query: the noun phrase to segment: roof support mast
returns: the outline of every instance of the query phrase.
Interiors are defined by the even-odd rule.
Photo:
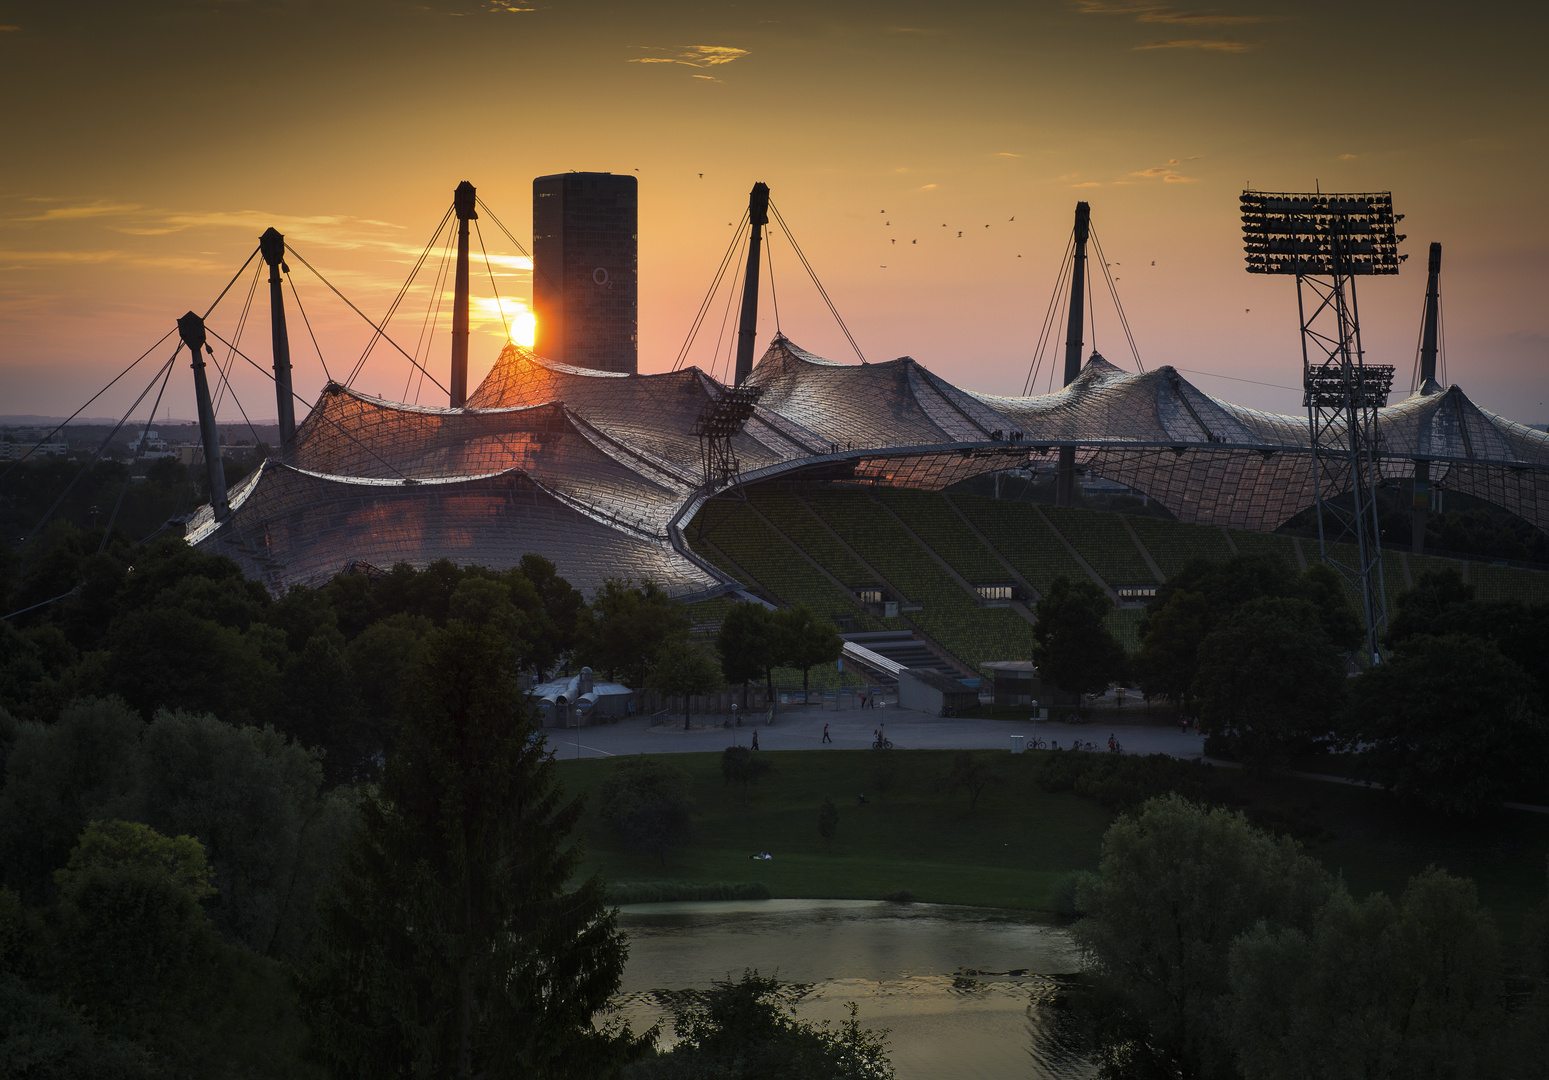
[[[210,488],[210,504],[216,521],[222,520],[230,514],[223,466],[205,367],[204,354],[211,351],[207,343],[205,325],[202,317],[191,311],[177,321],[182,342],[189,348],[194,376],[197,411]]]
[[[285,247],[284,236],[271,226],[260,237],[260,251],[270,270],[269,282],[270,292],[273,368],[275,381],[280,445],[278,449],[282,460],[290,458],[295,432],[295,420],[291,365],[282,287],[282,271],[289,272],[283,261]]]
[[[1068,386],[1078,377],[1081,368],[1084,326],[1084,289],[1086,270],[1087,246],[1090,230],[1090,205],[1085,201],[1077,203],[1074,226],[1074,259],[1069,307],[1063,385]],[[1075,448],[1067,446],[1059,449],[1056,491],[1056,503],[1060,506],[1073,506],[1075,489]]]
[[[1428,278],[1420,354],[1420,392],[1426,393],[1430,385],[1436,381],[1436,363],[1438,348],[1439,308],[1439,276],[1441,260],[1441,244],[1432,242],[1429,249]],[[1430,460],[1415,460],[1414,475],[1411,506],[1412,552],[1422,555],[1430,497]]]
[[[741,386],[751,373],[757,333],[757,311],[762,232],[768,221],[769,189],[764,182],[756,182],[751,191],[749,206],[750,236],[737,343],[734,385]]]
[[[454,209],[459,221],[453,321],[450,387],[450,406],[461,409],[466,403],[470,329],[469,314],[469,221],[478,218],[475,210],[476,189],[469,181],[462,181],[454,191]]]

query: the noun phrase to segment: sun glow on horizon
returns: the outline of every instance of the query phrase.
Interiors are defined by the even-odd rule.
[[[524,300],[505,297],[475,297],[469,299],[470,318],[479,329],[498,333],[503,340],[507,339],[526,348],[531,348],[535,340],[536,317]]]

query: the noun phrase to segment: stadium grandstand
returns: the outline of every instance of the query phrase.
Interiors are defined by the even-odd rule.
[[[228,555],[273,590],[324,580],[349,565],[423,564],[440,557],[498,567],[540,550],[583,590],[610,576],[650,579],[687,601],[745,592],[779,604],[805,603],[851,632],[910,631],[966,668],[1025,649],[1030,607],[1058,574],[1090,577],[1114,598],[1114,630],[1132,646],[1140,603],[1193,557],[1272,551],[1297,567],[1316,557],[1316,544],[1271,532],[1314,503],[1306,422],[1237,407],[1211,398],[1166,367],[1142,374],[1121,371],[1094,353],[1077,379],[1057,393],[1019,398],[987,396],[955,387],[909,357],[875,364],[838,364],[805,352],[777,334],[746,382],[761,392],[741,427],[727,437],[739,469],[727,484],[705,475],[703,439],[693,432],[729,390],[700,369],[632,376],[553,363],[511,344],[463,408],[410,407],[331,383],[300,427],[288,460],[269,459],[231,492],[223,520],[205,506],[187,529],[190,543]],[[1383,476],[1401,480],[1418,458],[1432,461],[1432,482],[1501,505],[1542,529],[1549,521],[1549,435],[1479,409],[1457,388],[1430,384],[1380,413]],[[941,493],[974,475],[1011,469],[1050,476],[1061,448],[1074,447],[1080,466],[1159,502],[1177,521]],[[1476,563],[1466,569],[1481,596],[1538,594],[1542,574]],[[1430,557],[1385,559],[1389,602]]]

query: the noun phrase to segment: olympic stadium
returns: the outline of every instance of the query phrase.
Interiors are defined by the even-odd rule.
[[[778,604],[807,603],[855,633],[904,631],[964,668],[1023,649],[1032,605],[1058,572],[1090,576],[1113,597],[1116,629],[1134,637],[1125,613],[1194,556],[1270,549],[1303,566],[1321,552],[1274,530],[1350,485],[1350,473],[1320,472],[1309,419],[1245,409],[1202,392],[1172,367],[1126,372],[1094,352],[1080,364],[1080,311],[1074,308],[1065,387],[1043,395],[993,396],[954,385],[908,356],[881,363],[839,363],[811,354],[777,333],[756,363],[746,306],[736,381],[728,386],[695,366],[657,375],[634,373],[632,336],[627,364],[580,366],[509,343],[482,384],[447,408],[391,402],[331,381],[279,453],[187,522],[188,542],[230,558],[273,591],[322,582],[351,567],[424,566],[439,558],[503,569],[533,551],[549,557],[572,583],[589,592],[608,577],[647,578],[688,603],[741,593]],[[1378,485],[1439,488],[1483,499],[1542,529],[1549,527],[1549,435],[1477,407],[1459,386],[1440,386],[1431,365],[1407,399],[1372,409],[1369,449]],[[986,506],[948,490],[982,474],[1052,475],[1072,466],[1160,504],[1176,521],[1085,512],[1066,506]],[[1400,553],[1379,564],[1389,604],[1428,557]],[[758,184],[751,207],[754,241],[745,288],[757,293]],[[1473,568],[1484,592],[1495,568]]]

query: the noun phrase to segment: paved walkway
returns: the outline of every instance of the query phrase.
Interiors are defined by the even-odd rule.
[[[637,753],[716,752],[730,745],[750,745],[753,731],[757,730],[761,750],[867,749],[872,746],[875,730],[881,725],[895,749],[1011,749],[1010,736],[1019,735],[1068,748],[1078,739],[1105,749],[1111,734],[1128,754],[1162,753],[1181,758],[1203,758],[1203,736],[1196,733],[1182,734],[1176,724],[1151,716],[1118,723],[1118,710],[1083,724],[966,718],[945,718],[894,706],[865,710],[827,711],[815,706],[796,706],[778,714],[772,723],[745,718],[742,727],[724,728],[720,714],[697,719],[686,732],[680,715],[654,727],[645,717],[577,729],[545,729],[545,734],[559,759],[610,757]],[[1292,775],[1365,787],[1362,782],[1329,775],[1297,772]],[[1549,807],[1507,802],[1509,808],[1549,814]],[[823,724],[829,724],[831,744],[822,744]],[[1237,763],[1206,759],[1224,767],[1239,767]]]
[[[1153,719],[1120,724],[1106,718],[1078,726],[1054,721],[1039,722],[969,718],[946,718],[897,707],[827,711],[815,707],[794,707],[777,715],[772,724],[745,718],[741,727],[722,728],[723,715],[695,719],[691,730],[683,730],[681,715],[654,727],[643,717],[576,729],[546,729],[545,733],[561,759],[640,753],[719,751],[729,745],[750,745],[753,730],[757,730],[761,750],[823,749],[823,725],[828,722],[834,749],[869,749],[880,725],[896,749],[1011,749],[1010,736],[1038,737],[1068,748],[1077,737],[1105,749],[1112,733],[1128,753],[1165,753],[1182,757],[1198,757],[1202,754],[1203,737],[1196,734],[1181,735],[1177,726]]]

